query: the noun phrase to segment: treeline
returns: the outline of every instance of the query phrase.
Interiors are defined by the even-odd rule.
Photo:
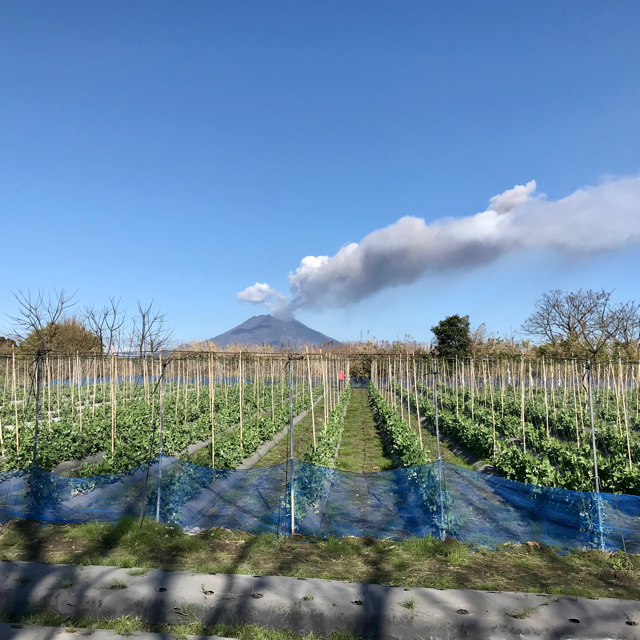
[[[520,335],[503,335],[490,333],[483,323],[472,331],[468,315],[451,315],[430,328],[435,338],[428,342],[420,342],[407,335],[402,340],[388,341],[371,338],[308,347],[310,353],[327,352],[352,359],[352,376],[369,376],[372,357],[387,354],[409,353],[419,357],[457,358],[528,358],[612,360],[640,361],[640,306],[633,301],[613,302],[612,291],[581,290],[567,293],[555,289],[544,295],[533,305],[533,311],[523,323]],[[76,306],[74,298],[62,291],[51,296],[40,292],[36,295],[17,293],[18,314],[11,318],[12,328],[7,337],[0,337],[0,355],[13,353],[31,355],[39,352],[76,353],[112,353],[145,354],[175,348],[165,312],[154,307],[153,302],[145,305],[138,301],[134,312],[130,314],[112,297],[104,307]],[[176,349],[193,351],[274,352],[284,353],[306,351],[307,347],[237,344],[225,348],[207,341],[180,344]]]
[[[48,353],[81,354],[126,353],[135,354],[154,353],[171,347],[172,331],[168,325],[167,314],[154,306],[153,300],[148,305],[138,301],[134,312],[130,314],[116,298],[109,298],[108,303],[101,307],[90,305],[79,306],[74,295],[69,295],[62,289],[51,294],[40,291],[36,294],[19,291],[14,294],[18,308],[15,316],[8,316],[11,325],[8,336],[0,337],[0,355],[14,354],[25,356]]]

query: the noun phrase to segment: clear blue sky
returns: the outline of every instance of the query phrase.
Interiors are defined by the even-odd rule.
[[[153,299],[169,313],[179,339],[209,338],[262,311],[236,301],[235,293],[259,280],[286,292],[288,275],[306,255],[328,255],[407,214],[431,220],[483,212],[492,196],[533,179],[550,200],[561,198],[608,175],[633,177],[640,172],[640,2],[634,1],[518,2],[234,1],[15,1],[0,2],[0,208],[2,224],[0,312],[15,312],[11,290],[60,287],[76,290],[81,301],[99,304],[113,294],[131,308],[137,298]],[[517,329],[540,294],[552,288],[615,287],[619,299],[640,298],[637,248],[575,261],[540,253],[511,254],[490,265],[461,274],[424,277],[412,285],[387,290],[349,308],[299,314],[301,321],[338,339],[358,338],[361,331],[389,340],[409,333],[420,340],[430,340],[429,327],[449,313],[469,314],[473,325],[484,322],[494,331]]]

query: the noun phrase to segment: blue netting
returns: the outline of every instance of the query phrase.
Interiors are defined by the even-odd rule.
[[[608,550],[640,551],[640,496],[586,493],[532,485],[486,475],[445,463],[438,463],[367,474],[344,472],[296,461],[293,466],[294,510],[295,533],[326,538],[330,535],[405,539],[444,532],[463,541],[489,546],[507,542],[534,541],[561,549],[602,547]],[[66,478],[38,469],[0,472],[0,520],[27,518],[60,523],[115,522],[124,515],[155,517],[159,506],[160,521],[175,523],[186,530],[222,527],[250,532],[291,533],[291,463],[246,470],[211,469],[165,456],[126,472],[89,478]]]

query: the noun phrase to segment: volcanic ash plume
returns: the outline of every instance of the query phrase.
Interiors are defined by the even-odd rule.
[[[291,297],[278,293],[268,285],[257,283],[236,295],[239,300],[263,305],[278,315],[291,315],[298,309],[317,309],[348,306],[384,289],[414,282],[425,273],[442,273],[466,269],[489,263],[517,249],[551,250],[567,254],[585,254],[616,250],[640,242],[640,177],[614,180],[579,190],[567,197],[556,201],[547,201],[543,194],[536,195],[536,181],[517,186],[491,198],[486,211],[462,218],[446,218],[430,223],[420,218],[406,216],[387,227],[370,233],[359,242],[346,245],[333,256],[306,256],[288,277]]]

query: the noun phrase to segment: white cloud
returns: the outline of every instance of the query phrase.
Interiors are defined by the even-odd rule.
[[[243,302],[248,302],[254,304],[261,304],[263,303],[276,294],[276,290],[271,287],[266,283],[260,283],[256,282],[255,284],[236,294],[236,300]]]
[[[313,309],[348,306],[384,289],[412,283],[425,273],[441,273],[470,268],[491,262],[517,249],[546,249],[568,254],[585,254],[616,250],[631,244],[640,244],[640,177],[614,180],[579,190],[562,200],[548,201],[541,195],[535,195],[536,181],[516,186],[492,198],[486,211],[462,218],[447,218],[428,224],[421,218],[405,216],[384,229],[377,230],[364,237],[360,243],[352,243],[339,250],[334,256],[308,256],[302,259],[297,269],[288,275],[292,298],[278,294],[279,314],[291,313],[300,308]],[[271,293],[264,300],[273,296],[276,292],[266,285],[255,284],[237,297],[257,287],[266,287]]]

